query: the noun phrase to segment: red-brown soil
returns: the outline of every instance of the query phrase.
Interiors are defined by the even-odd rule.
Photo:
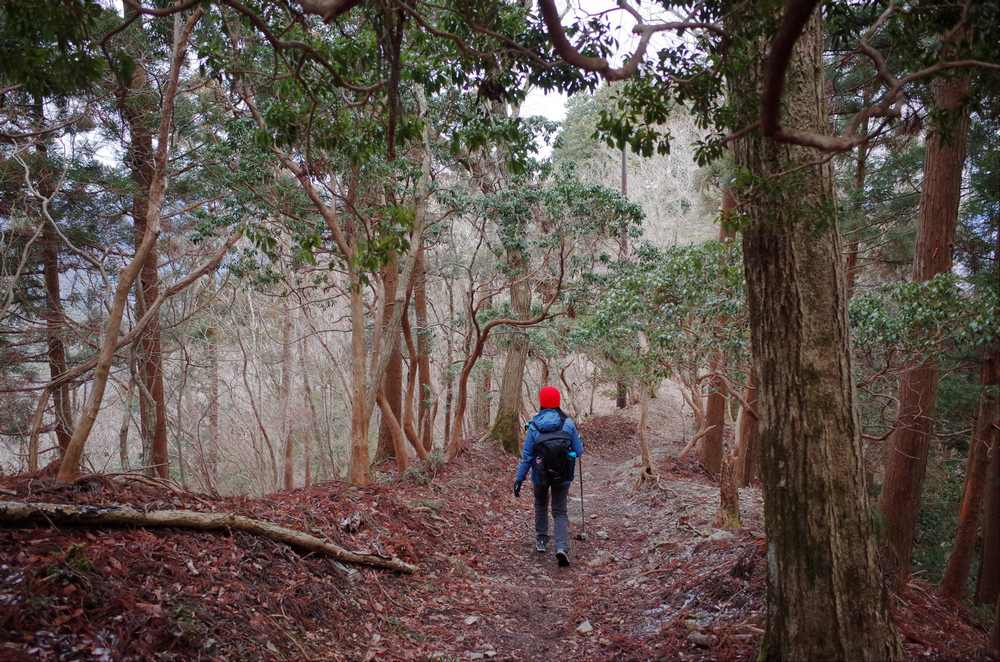
[[[393,555],[420,567],[414,576],[347,567],[250,534],[111,528],[7,528],[0,530],[0,660],[331,660],[723,660],[753,660],[764,625],[764,539],[759,489],[742,489],[743,528],[723,533],[711,528],[719,491],[694,461],[677,462],[678,432],[664,420],[650,439],[661,479],[639,483],[634,416],[607,416],[579,426],[588,448],[583,463],[584,516],[581,520],[579,483],[571,491],[571,536],[586,532],[586,541],[571,541],[572,566],[559,569],[553,555],[534,552],[530,495],[515,501],[511,489],[516,460],[490,448],[468,448],[455,462],[398,482],[391,463],[375,467],[382,484],[360,490],[335,481],[257,498],[209,498],[124,478],[86,477],[70,486],[37,475],[0,478],[1,499],[237,512],[324,537],[351,550]],[[894,609],[907,651],[914,660],[989,660],[985,632],[963,606],[936,598],[931,585],[917,580],[906,594],[894,599]]]

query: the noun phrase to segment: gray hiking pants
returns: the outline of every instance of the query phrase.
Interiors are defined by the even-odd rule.
[[[559,486],[543,487],[532,482],[534,497],[535,527],[536,541],[548,543],[549,539],[548,528],[548,511],[551,489],[551,509],[554,526],[555,549],[560,550],[568,550],[568,524],[567,501],[570,489],[571,483]]]

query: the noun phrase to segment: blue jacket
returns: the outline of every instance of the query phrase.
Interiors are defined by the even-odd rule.
[[[531,470],[531,479],[533,483],[539,483],[533,464],[535,440],[540,432],[550,432],[559,429],[560,412],[555,409],[541,409],[527,426],[527,433],[524,441],[521,460],[516,475],[515,481],[524,481],[529,469]],[[572,438],[569,442],[570,450],[579,456],[583,455],[584,447],[573,420],[567,417],[562,429],[570,434]],[[575,476],[575,460],[571,455],[570,460],[570,474],[569,479],[565,484],[571,483]]]

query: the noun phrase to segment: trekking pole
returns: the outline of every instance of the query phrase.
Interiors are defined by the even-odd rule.
[[[581,524],[582,528],[581,533],[577,536],[578,540],[586,541],[587,537],[585,526],[586,520],[584,510],[584,499],[583,474],[582,457],[578,458],[580,466],[580,481],[581,503]]]

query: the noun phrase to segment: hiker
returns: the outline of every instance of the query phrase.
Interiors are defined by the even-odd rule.
[[[548,386],[540,390],[539,397],[540,410],[527,425],[521,460],[515,477],[514,496],[519,498],[521,487],[530,469],[534,495],[536,552],[545,553],[549,539],[548,530],[548,509],[551,489],[551,507],[557,560],[560,566],[570,566],[568,550],[568,525],[567,502],[571,484],[574,478],[576,458],[582,455],[584,447],[574,422],[560,408],[560,392],[554,387]]]

